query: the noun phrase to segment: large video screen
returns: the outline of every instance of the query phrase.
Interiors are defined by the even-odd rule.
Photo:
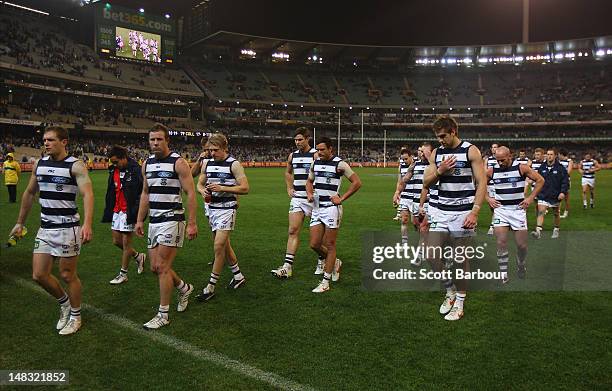
[[[161,36],[156,34],[130,29],[119,27],[115,27],[115,39],[116,45],[115,52],[116,56],[121,57],[152,62],[161,62],[162,51],[161,44]]]

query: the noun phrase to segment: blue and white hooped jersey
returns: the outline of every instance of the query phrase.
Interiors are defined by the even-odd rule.
[[[439,168],[442,160],[455,155],[456,161],[455,167],[443,175],[439,177],[438,188],[438,197],[437,208],[442,211],[451,212],[462,212],[469,211],[473,208],[476,190],[471,163],[468,157],[468,152],[472,144],[462,140],[457,148],[437,148],[435,158],[436,168]]]
[[[236,178],[232,172],[231,168],[234,163],[241,164],[234,158],[229,155],[226,159],[221,161],[211,160],[207,163],[206,170],[207,184],[218,184],[224,186],[232,187],[237,185]],[[237,198],[234,193],[226,192],[213,192],[209,206],[210,209],[236,209],[238,206]]]
[[[52,160],[49,155],[39,160],[36,170],[36,179],[40,190],[39,197],[39,202],[41,206],[41,228],[47,229],[68,228],[78,226],[80,222],[80,218],[76,201],[78,190],[78,186],[75,178],[72,172],[73,163],[79,160],[71,156],[59,161]]]
[[[151,225],[171,221],[185,221],[185,212],[182,204],[181,189],[182,189],[179,178],[175,165],[177,160],[181,157],[178,153],[172,152],[166,158],[158,159],[153,155],[148,158],[145,163],[145,174],[147,182],[149,195],[149,216]]]
[[[429,165],[429,161],[426,160],[422,161],[420,160],[416,162],[413,173],[413,177],[414,181],[412,193],[413,195],[413,202],[417,203],[417,206],[420,202],[420,197],[423,186],[424,172],[428,165]]]
[[[315,196],[318,200],[318,205],[321,207],[335,206],[334,205],[330,198],[334,195],[337,195],[340,189],[342,174],[338,173],[338,166],[342,159],[336,155],[330,160],[324,161],[319,158],[315,160],[313,165],[314,183],[314,188]]]
[[[524,190],[526,179],[525,175],[521,175],[520,169],[521,163],[515,160],[509,168],[502,168],[498,166],[493,168],[492,182],[493,182],[495,190],[495,199],[500,202],[502,206],[514,206],[520,204],[524,199]]]
[[[594,179],[595,177],[595,172],[588,172],[586,171],[592,170],[595,166],[595,162],[592,158],[588,160],[582,160],[581,163],[583,171],[583,173],[582,178],[587,179]]]
[[[400,194],[400,198],[405,199],[411,199],[412,185],[408,183],[404,183],[404,186]],[[408,169],[410,165],[406,163],[403,159],[400,159],[399,172],[400,178],[404,178],[408,172]]]
[[[293,178],[294,198],[307,199],[306,186],[309,171],[314,160],[314,156],[316,152],[316,149],[312,148],[308,152],[303,152],[297,150],[292,153],[291,164],[293,172]]]

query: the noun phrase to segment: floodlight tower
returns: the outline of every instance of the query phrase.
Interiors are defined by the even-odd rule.
[[[524,43],[525,44],[529,42],[529,10],[530,0],[523,0],[523,7],[522,28],[522,43]]]

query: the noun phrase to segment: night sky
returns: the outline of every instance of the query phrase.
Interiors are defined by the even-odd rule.
[[[211,0],[214,18],[212,22],[214,30],[222,30],[289,39],[323,42],[382,45],[456,45],[510,43],[522,41],[522,0],[352,0]],[[530,42],[547,41],[612,35],[612,0],[531,0]],[[170,12],[174,16],[188,13],[191,5],[203,0],[106,0],[111,3],[136,9],[142,6],[149,12],[160,14]],[[14,2],[49,11],[53,9],[66,13],[79,7],[77,0],[13,0]]]
[[[382,45],[447,45],[488,44],[522,42],[522,0],[451,0],[357,1],[311,0],[307,1],[253,0],[223,0],[215,4],[216,26],[220,29],[251,34],[311,41]],[[530,42],[612,35],[612,24],[608,18],[612,13],[612,0],[531,0]]]

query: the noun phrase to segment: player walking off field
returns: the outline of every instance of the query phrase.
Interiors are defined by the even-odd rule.
[[[493,220],[497,245],[497,253],[499,269],[502,275],[502,283],[509,282],[508,271],[509,255],[507,245],[508,230],[513,230],[517,249],[518,278],[525,278],[528,236],[527,216],[526,211],[544,185],[544,179],[535,171],[525,164],[513,160],[510,150],[504,146],[499,146],[496,151],[496,165],[487,169],[487,176],[494,187],[494,198],[487,194],[488,205],[493,209]],[[535,184],[535,188],[527,198],[524,194],[526,178],[530,178]]]
[[[169,307],[173,286],[178,290],[178,299],[177,312],[186,311],[189,297],[194,289],[192,285],[183,281],[173,269],[173,262],[177,254],[178,249],[182,247],[185,233],[190,241],[197,237],[196,211],[197,209],[195,187],[188,163],[178,153],[170,151],[168,127],[156,123],[149,132],[149,144],[152,154],[146,161],[142,168],[142,173],[145,179],[143,186],[135,231],[138,236],[144,236],[144,220],[149,214],[148,238],[147,238],[151,271],[158,275],[160,297],[158,313],[148,322],[142,326],[146,329],[157,329],[169,324]],[[182,203],[182,192],[186,193],[188,200],[188,220],[185,224],[185,210]]]
[[[293,265],[299,245],[299,236],[304,220],[306,216],[310,217],[313,209],[313,202],[308,201],[306,190],[306,183],[311,165],[316,157],[316,150],[309,145],[310,133],[307,128],[303,127],[297,129],[294,136],[294,140],[297,150],[289,154],[285,174],[285,179],[288,197],[290,197],[288,238],[284,262],[283,265],[270,271],[276,278],[291,278]],[[319,275],[323,273],[323,266],[325,259],[319,256],[315,273]]]
[[[215,259],[208,284],[197,295],[198,301],[208,301],[216,295],[216,286],[226,260],[229,264],[233,277],[228,285],[227,289],[237,289],[244,285],[246,280],[239,267],[237,258],[230,241],[230,235],[235,226],[238,204],[238,195],[248,194],[249,184],[243,168],[239,161],[229,155],[227,138],[222,133],[216,133],[210,136],[206,147],[210,152],[211,159],[204,163],[197,187],[200,193],[209,203],[209,224],[214,236],[214,247]]]
[[[487,182],[482,157],[477,147],[459,138],[457,122],[452,117],[444,116],[437,119],[433,125],[433,131],[441,145],[433,151],[430,157],[430,164],[425,172],[424,185],[429,188],[438,182],[437,206],[436,212],[432,217],[428,238],[428,247],[434,247],[442,246],[446,241],[455,246],[465,246],[469,244],[469,239],[476,234],[476,227],[481,204],[485,198]],[[446,296],[438,312],[444,315],[446,320],[452,321],[461,319],[464,314],[464,303],[466,296],[465,280],[461,280],[461,285],[457,288],[452,279],[444,278],[440,281],[446,290]],[[434,271],[439,272],[443,270],[442,260],[437,253],[432,257],[427,257],[432,264]],[[456,265],[465,271],[469,271],[469,259]]]
[[[113,244],[122,250],[121,266],[119,274],[109,283],[115,285],[121,284],[128,281],[128,269],[130,258],[135,260],[138,274],[142,274],[146,257],[146,253],[138,253],[132,246],[132,236],[137,218],[143,183],[141,168],[136,161],[128,156],[127,149],[120,146],[113,146],[108,154],[110,163],[105,208],[102,220],[103,223],[112,223],[111,227]]]
[[[318,156],[311,168],[306,186],[309,201],[315,201],[310,224],[310,247],[320,255],[325,255],[325,262],[322,282],[311,291],[318,294],[330,290],[330,281],[338,281],[342,264],[342,261],[336,258],[336,241],[341,222],[343,211],[342,203],[355,193],[361,186],[361,181],[357,174],[353,172],[349,165],[338,156],[334,156],[331,138],[322,137],[316,145]],[[343,176],[347,178],[351,184],[345,193],[341,197],[339,193],[341,182]]]
[[[544,217],[547,213],[548,208],[552,208],[554,213],[554,226],[551,238],[555,239],[559,237],[560,221],[560,215],[559,210],[560,202],[565,198],[569,188],[569,184],[567,172],[557,159],[557,155],[555,149],[549,149],[546,154],[546,162],[539,167],[538,172],[545,180],[544,186],[538,195],[537,216],[537,226],[535,231],[532,231],[532,236],[537,239],[540,239],[543,227]]]
[[[590,196],[590,207],[594,209],[595,189],[595,173],[601,169],[601,167],[598,161],[592,158],[592,156],[590,153],[586,153],[583,160],[580,163],[579,167],[579,171],[582,176],[581,182],[582,190],[583,208],[586,209],[587,205],[588,193]]]
[[[69,335],[77,332],[82,325],[81,314],[81,282],[77,273],[77,265],[82,244],[88,243],[92,238],[92,227],[94,198],[92,186],[86,166],[81,160],[68,155],[66,148],[68,141],[68,131],[61,127],[50,127],[44,130],[43,140],[46,156],[34,165],[31,178],[24,193],[17,222],[11,233],[21,237],[23,225],[31,209],[35,196],[38,192],[41,209],[41,224],[34,242],[32,266],[33,270],[33,279],[50,294],[57,299],[60,306],[60,318],[57,323],[56,327],[60,335]],[[68,293],[63,289],[56,277],[51,274],[54,259],[59,259],[59,269],[61,277],[68,287]],[[77,193],[82,194],[84,209],[84,222],[80,228],[80,217],[76,201]]]

